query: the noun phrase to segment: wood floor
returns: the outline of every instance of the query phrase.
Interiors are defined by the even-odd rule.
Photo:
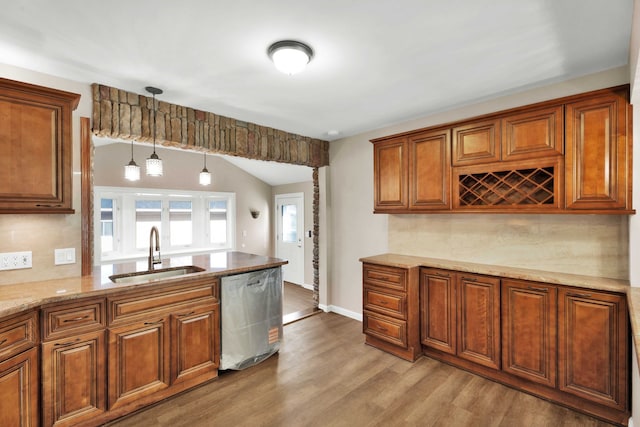
[[[292,283],[284,282],[283,309],[283,313],[285,315],[300,311],[307,310],[313,307],[313,291]]]
[[[284,326],[284,341],[279,353],[260,364],[242,371],[223,372],[218,379],[190,391],[164,401],[151,408],[110,424],[118,427],[163,426],[171,427],[228,426],[454,426],[610,426],[605,423],[425,357],[414,363],[407,362],[364,344],[360,322],[332,313],[324,313]]]

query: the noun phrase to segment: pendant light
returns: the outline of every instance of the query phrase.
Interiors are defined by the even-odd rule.
[[[131,142],[131,159],[128,164],[124,166],[125,172],[125,179],[132,181],[138,181],[140,178],[140,168],[135,162],[133,158],[133,139]]]
[[[267,53],[274,63],[277,69],[286,74],[291,75],[295,74],[303,70],[313,57],[313,50],[307,45],[301,42],[293,40],[283,40],[272,44],[268,49]]]
[[[162,160],[158,156],[155,151],[156,129],[156,108],[155,95],[164,93],[162,90],[154,87],[149,86],[144,89],[153,95],[153,152],[151,156],[146,160],[146,174],[149,176],[163,176],[163,167]]]
[[[202,171],[200,172],[199,177],[199,181],[200,185],[210,185],[211,183],[211,175],[207,169],[206,166],[206,152],[204,152],[204,167]]]

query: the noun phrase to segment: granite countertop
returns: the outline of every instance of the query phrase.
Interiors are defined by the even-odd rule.
[[[94,272],[91,276],[75,277],[0,286],[0,317],[17,313],[49,303],[75,299],[83,297],[105,295],[116,290],[136,288],[154,287],[160,280],[164,285],[180,281],[184,276],[145,281],[136,284],[114,283],[108,277],[112,275],[144,271],[148,268],[147,260],[141,261],[102,265],[94,267]],[[189,277],[218,277],[285,265],[288,261],[281,259],[238,252],[225,252],[202,255],[174,257],[163,259],[162,265],[156,265],[155,269],[167,268],[193,265],[204,269],[204,271],[190,274]]]
[[[625,280],[588,276],[511,267],[481,264],[433,258],[392,254],[383,254],[369,257],[361,258],[360,261],[370,263],[404,268],[421,267],[427,267],[451,270],[470,273],[487,275],[552,284],[572,286],[590,289],[623,293],[627,293],[630,288],[629,281]]]

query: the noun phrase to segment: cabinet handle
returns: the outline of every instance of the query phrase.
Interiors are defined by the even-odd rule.
[[[380,331],[385,333],[389,331],[386,328],[379,326],[376,328]]]
[[[463,277],[463,280],[471,281],[473,282],[477,282],[478,280],[478,278],[468,277]]]
[[[434,272],[433,275],[441,277],[445,277],[449,278],[451,276],[448,274],[444,273]]]
[[[184,317],[189,316],[195,314],[195,311],[191,311],[191,312],[180,314],[177,315],[177,317]]]
[[[548,292],[548,289],[546,288],[537,288],[539,287],[528,286],[527,289],[540,292]]]
[[[84,315],[86,316],[82,316],[71,319],[67,319],[63,320],[63,323],[74,322],[86,319],[90,318],[89,317],[89,315]]]
[[[6,343],[8,339],[6,338],[1,341],[0,342],[0,346],[1,346]]]
[[[53,346],[58,347],[69,346],[80,341],[80,338],[76,338],[75,340],[63,343],[57,343]]]
[[[383,305],[387,305],[388,303],[388,301],[380,300],[379,299],[378,303]]]
[[[39,207],[45,207],[47,208],[60,207],[63,205],[61,204],[54,205],[48,204],[37,204],[34,206]]]
[[[144,325],[153,325],[160,324],[164,322],[164,319],[162,318],[154,322],[144,322]]]
[[[567,296],[579,298],[591,298],[592,295],[590,294],[572,293],[567,293]]]

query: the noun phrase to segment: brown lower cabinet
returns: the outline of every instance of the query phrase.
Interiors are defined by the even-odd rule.
[[[500,280],[492,277],[434,269],[422,268],[420,276],[421,313],[421,336],[422,344],[490,368],[500,369]]]
[[[38,346],[38,311],[31,310],[14,316],[9,316],[0,320],[0,426],[11,426],[30,427],[39,425],[39,359]]]
[[[512,279],[473,275],[466,273],[428,268],[420,268],[420,312],[421,338],[424,354],[591,415],[619,424],[625,424],[629,415],[629,323],[625,296],[620,294]]]
[[[559,390],[624,412],[628,406],[629,341],[628,328],[628,315],[625,296],[585,290],[568,289],[560,287],[558,293],[558,352]]]
[[[502,279],[502,325],[503,329],[502,350],[502,367],[505,372],[524,379],[551,387],[556,387],[557,320],[557,286],[509,279]]]
[[[36,427],[38,423],[38,349],[32,348],[0,363],[0,426]]]
[[[628,312],[625,295],[617,293],[426,267],[420,267],[418,276],[410,274],[416,267],[414,262],[404,269],[397,265],[373,264],[367,258],[363,265],[363,298],[364,330],[368,344],[404,357],[399,350],[407,347],[406,340],[416,331],[411,323],[403,320],[413,318],[414,310],[419,311],[419,336],[423,354],[524,391],[619,425],[625,425],[629,417],[630,357]],[[411,291],[417,285],[419,292],[419,305],[413,304]]]
[[[186,280],[168,285],[156,285],[152,289],[123,291],[101,298],[82,298],[66,303],[54,303],[41,307],[42,337],[42,425],[47,426],[97,426],[196,385],[216,377],[220,355],[218,279],[202,278]],[[34,398],[20,397],[23,406],[4,411],[4,402],[13,404],[18,397],[0,399],[0,425],[37,426],[37,385]],[[32,392],[22,384],[38,373],[37,348],[22,354],[24,367],[17,368],[15,362],[8,366],[12,371],[10,381],[16,382],[11,394]],[[22,319],[10,334],[14,347],[21,349],[26,346],[24,336],[28,331]],[[36,417],[32,423],[14,422],[15,417],[28,415],[24,406],[34,400]],[[0,363],[0,379],[3,374],[3,364],[8,364],[16,358]],[[26,368],[35,367],[35,374]],[[25,357],[33,353],[34,360]],[[4,354],[0,344],[0,357]],[[0,343],[3,331],[0,326]]]
[[[43,426],[71,426],[76,425],[80,422],[89,420],[105,412],[106,408],[105,390],[106,384],[106,375],[105,362],[106,358],[105,331],[101,330],[42,343],[42,368],[43,376],[42,380],[43,400]]]
[[[118,327],[109,328],[109,370],[108,393],[109,409],[112,410],[131,403],[169,387],[170,383],[169,376],[170,365],[169,328],[168,314],[144,321],[137,322]]]

